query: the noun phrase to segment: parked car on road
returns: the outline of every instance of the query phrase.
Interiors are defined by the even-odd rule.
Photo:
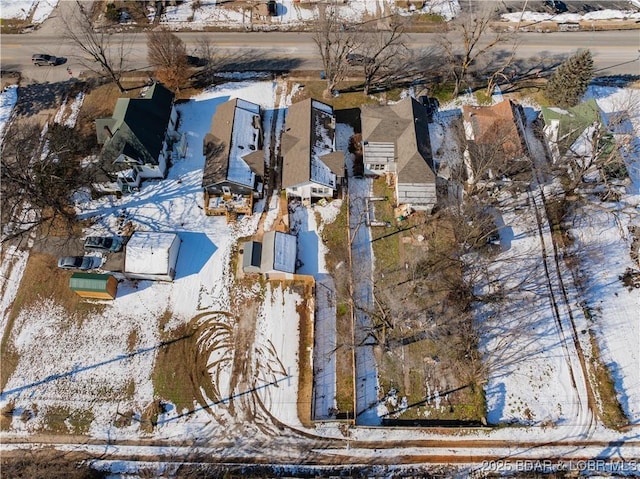
[[[58,261],[58,267],[64,269],[71,269],[86,270],[93,269],[99,267],[102,263],[102,258],[97,257],[93,256],[67,256],[65,257],[60,257]]]
[[[117,236],[109,237],[95,236],[85,238],[84,248],[88,250],[106,252],[117,252],[121,250],[123,246],[124,242],[122,238]]]
[[[354,66],[360,66],[368,64],[373,62],[373,59],[365,56],[361,54],[353,53],[348,53],[346,59],[348,64]]]
[[[54,66],[58,64],[58,58],[54,56],[46,54],[34,54],[32,57],[32,63],[37,66],[44,66],[42,65]]]

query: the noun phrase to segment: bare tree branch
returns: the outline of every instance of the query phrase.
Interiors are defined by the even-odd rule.
[[[115,83],[121,92],[126,91],[121,82],[121,78],[127,63],[127,58],[131,51],[131,44],[126,43],[124,35],[113,36],[109,33],[94,30],[91,19],[78,0],[76,0],[77,6],[71,18],[62,18],[66,30],[64,36],[80,53],[80,61],[84,68],[97,74],[108,78]],[[112,45],[112,40],[116,38],[120,39]]]
[[[362,53],[364,74],[365,80],[363,94],[368,95],[371,86],[398,63],[398,60],[404,57],[407,51],[404,41],[404,24],[398,21],[392,23],[392,29],[388,31],[379,31],[368,37],[366,42],[362,43],[360,50]]]
[[[507,34],[499,31],[490,35],[490,24],[493,13],[492,8],[485,8],[476,14],[470,14],[462,15],[452,22],[453,33],[441,36],[439,43],[449,64],[450,72],[453,77],[455,84],[453,96],[457,96],[463,84],[468,81],[467,77],[470,69],[478,59],[495,47],[508,39]]]
[[[158,79],[169,87],[177,91],[186,84],[191,75],[190,69],[188,65],[186,47],[183,41],[178,37],[167,29],[164,28],[159,30],[154,30],[147,32],[148,59],[151,66],[155,68]]]
[[[331,5],[326,5],[321,13],[317,31],[314,34],[313,39],[318,48],[322,61],[327,87],[323,94],[324,98],[330,98],[338,83],[344,79],[348,71],[349,66],[347,62],[347,57],[359,44],[359,32],[348,30],[338,13],[338,9]]]

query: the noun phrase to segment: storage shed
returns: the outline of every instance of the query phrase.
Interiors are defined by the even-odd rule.
[[[244,242],[242,249],[243,259],[242,268],[244,273],[260,273],[262,247],[262,243],[255,241]]]
[[[118,282],[114,276],[108,274],[82,273],[73,273],[70,279],[69,284],[70,289],[80,296],[86,298],[109,299],[115,299],[117,291]]]
[[[125,266],[124,273],[128,278],[167,281],[173,281],[176,271],[176,266],[180,245],[180,237],[174,233],[150,232],[138,232],[132,235],[126,246],[125,255]]]

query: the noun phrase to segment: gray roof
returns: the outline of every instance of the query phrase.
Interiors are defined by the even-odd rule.
[[[217,106],[211,122],[210,132],[204,136],[203,152],[205,159],[202,186],[212,185],[229,179],[229,168],[232,151],[234,129],[246,128],[251,125],[238,125],[236,110],[246,104],[254,107],[259,111],[260,107],[244,100],[233,99]],[[258,176],[264,176],[264,150],[256,150],[241,157]]]
[[[262,243],[255,241],[249,241],[244,243],[243,244],[243,270],[246,272],[260,272],[262,250]]]
[[[409,96],[395,104],[383,106],[364,106],[361,111],[362,131],[363,141],[375,143],[394,143],[395,147],[396,171],[399,183],[430,183],[435,182],[435,178],[429,134],[427,110],[417,101]]]
[[[343,167],[335,168],[337,164],[333,149],[333,144],[335,132],[333,123],[334,119],[332,106],[310,98],[289,106],[288,110],[285,127],[281,142],[283,157],[282,187],[286,188],[311,181],[331,186],[327,180],[323,165],[334,173],[339,169],[339,175],[343,174]],[[342,163],[345,155],[341,153]]]
[[[269,231],[264,234],[262,243],[261,258],[261,272],[266,273],[273,271],[278,271],[290,273],[295,273],[295,269],[297,245],[297,240],[296,236],[276,231]]]
[[[174,94],[159,83],[154,83],[141,98],[118,98],[112,117],[96,119],[95,123],[98,142],[104,144],[101,154],[107,168],[123,153],[139,161],[143,164],[157,164],[164,140],[172,109]]]

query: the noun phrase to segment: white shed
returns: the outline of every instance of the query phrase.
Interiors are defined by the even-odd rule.
[[[173,281],[175,276],[177,259],[180,246],[180,239],[178,235],[173,233],[149,232],[135,232],[127,243],[125,253],[125,264],[124,273],[126,277],[136,279],[144,279],[166,281]]]
[[[295,266],[297,250],[297,237],[292,235],[275,231],[271,231],[264,234],[262,245],[260,263],[260,271],[263,273],[273,273],[278,272],[291,273],[295,273]]]

